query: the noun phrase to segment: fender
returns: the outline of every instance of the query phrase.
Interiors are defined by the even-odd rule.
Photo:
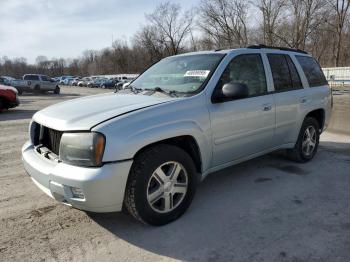
[[[112,162],[132,159],[139,150],[151,144],[167,139],[182,136],[189,136],[193,137],[197,144],[200,152],[200,157],[202,161],[202,171],[207,170],[211,163],[212,155],[211,132],[209,115],[206,106],[202,101],[205,99],[204,94],[187,100],[175,101],[171,103],[160,104],[147,108],[132,112],[103,123],[93,128],[92,131],[96,131],[105,134],[107,140],[103,160],[105,162]],[[177,103],[181,101],[181,106]]]

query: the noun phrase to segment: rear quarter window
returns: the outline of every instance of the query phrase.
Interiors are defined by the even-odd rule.
[[[314,87],[319,86],[326,85],[328,84],[326,79],[318,63],[314,58],[305,56],[296,56],[297,59],[302,68],[307,79],[310,87]]]
[[[42,81],[50,81],[50,80],[47,76],[43,75],[41,77]]]

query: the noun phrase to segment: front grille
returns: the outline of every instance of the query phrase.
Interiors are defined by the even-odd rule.
[[[54,153],[54,154],[59,155],[59,148],[61,139],[63,132],[52,129],[42,126],[43,130],[42,131],[42,136],[40,140],[40,143],[44,146],[46,147]]]
[[[39,146],[43,146],[50,150],[52,152],[57,155],[59,155],[59,150],[61,138],[64,132],[60,131],[59,131],[46,127],[34,122],[31,128],[32,135],[31,133],[31,135],[34,145]]]

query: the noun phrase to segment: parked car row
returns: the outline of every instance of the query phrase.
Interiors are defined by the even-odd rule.
[[[8,76],[0,76],[0,83],[3,85],[12,86],[17,89],[19,94],[21,94],[24,92],[39,92],[44,93],[48,91],[52,91],[57,94],[60,92],[59,85],[64,85],[84,87],[95,88],[112,88],[122,89],[126,87],[137,75],[131,77],[121,76],[108,77],[96,76],[81,77],[79,76],[63,76],[51,78],[48,76],[40,74],[26,74],[20,79],[16,79],[12,77]]]
[[[65,85],[94,88],[116,88],[120,89],[124,87],[125,84],[129,83],[133,80],[132,78],[120,77],[114,77],[110,78],[102,77],[96,77],[90,76],[92,77],[84,77],[66,78],[62,83]],[[61,80],[59,83],[61,84]]]
[[[20,95],[24,92],[45,93],[50,91],[56,94],[60,94],[60,89],[59,85],[67,85],[84,87],[95,88],[114,88],[121,89],[130,83],[133,79],[121,76],[112,78],[91,76],[92,77],[86,77],[64,76],[52,78],[48,76],[40,74],[25,74],[20,80],[9,76],[0,76],[0,113],[3,109],[7,109],[15,107],[19,105],[18,95]]]

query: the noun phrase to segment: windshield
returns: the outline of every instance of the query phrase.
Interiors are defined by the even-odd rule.
[[[202,85],[216,68],[225,54],[203,54],[183,56],[177,56],[166,58],[155,64],[147,70],[132,83],[132,87],[138,89],[153,89],[160,88],[167,91],[174,91],[184,93],[194,93],[201,90],[200,89]]]

